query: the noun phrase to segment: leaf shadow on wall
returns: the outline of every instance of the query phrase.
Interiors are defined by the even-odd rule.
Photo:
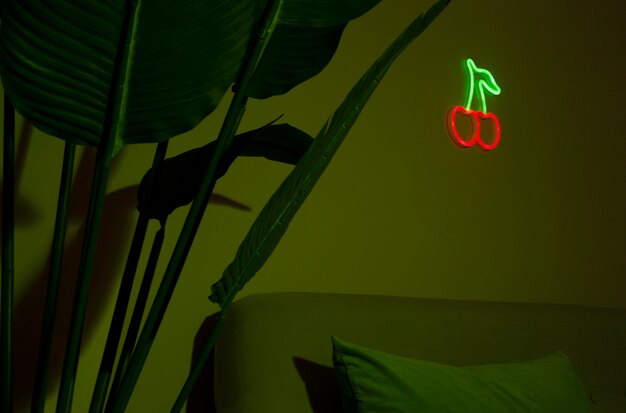
[[[105,196],[103,217],[96,249],[94,268],[90,283],[88,304],[83,333],[82,347],[89,342],[95,329],[101,322],[110,323],[110,319],[103,320],[104,310],[113,297],[129,250],[131,237],[137,218],[137,184],[111,192]],[[68,215],[68,228],[79,225],[78,231],[68,231],[64,253],[53,342],[53,347],[47,386],[48,396],[56,388],[60,379],[73,305],[76,276],[80,260],[84,231],[84,221],[88,207],[92,173],[95,163],[96,151],[92,148],[85,148],[75,172]],[[50,263],[49,255],[37,275],[28,279],[34,279],[24,295],[18,299],[14,312],[14,405],[16,413],[28,411],[31,401],[38,356],[38,352]],[[30,203],[17,199],[16,204],[16,225],[21,226],[36,224],[40,215],[34,205],[28,210],[19,208]],[[250,207],[223,195],[213,194],[210,200],[212,204],[220,205],[243,211],[251,211]],[[124,150],[112,160],[111,169],[113,174]],[[28,145],[24,145],[22,157],[18,149],[16,160],[25,159]],[[95,370],[92,376],[85,378],[95,383]],[[51,240],[53,234],[42,234]],[[28,138],[19,142],[29,142]],[[18,171],[22,167],[15,165]]]
[[[137,185],[112,192],[105,197],[103,219],[96,249],[96,255],[89,293],[89,300],[83,333],[83,346],[86,344],[102,317],[104,308],[113,292],[124,257],[131,231],[134,225]],[[82,222],[79,229],[73,234],[69,230],[64,255],[53,341],[53,345],[47,389],[49,393],[55,388],[60,378],[72,310],[76,276],[79,263],[84,231],[84,220],[88,203],[91,172],[95,159],[95,150],[84,150],[72,189],[72,201],[70,205],[68,222]],[[14,325],[14,368],[15,408],[17,412],[27,411],[31,397],[38,356],[38,351],[50,262],[49,256],[27,291],[16,303]]]
[[[216,409],[214,395],[213,391],[214,387],[214,351],[212,351],[188,399],[186,413],[216,413]],[[218,320],[219,313],[214,313],[205,319],[198,330],[194,339],[192,353],[192,358],[190,368],[195,366],[201,354],[203,349],[211,334]]]
[[[26,227],[34,224],[40,221],[41,215],[40,211],[31,199],[22,195],[19,189],[23,176],[28,150],[31,144],[32,132],[32,125],[25,121],[22,125],[19,135],[15,156],[15,194],[14,221],[16,227]],[[2,199],[3,188],[0,184],[0,199]],[[2,202],[0,202],[0,214],[2,211]]]
[[[342,404],[341,394],[334,369],[331,367],[320,364],[301,357],[293,357],[293,363],[296,370],[304,383],[311,407],[315,413],[340,413]]]
[[[293,360],[293,364],[305,387],[312,412],[317,413],[340,413],[342,404],[341,394],[334,369],[329,366],[322,365],[304,358],[295,356]],[[212,351],[189,397],[187,404],[187,413],[216,413],[216,409],[214,389],[215,385],[215,353]],[[195,366],[218,320],[220,312],[207,316],[197,331],[193,345],[191,367]],[[244,370],[241,374],[248,374]]]

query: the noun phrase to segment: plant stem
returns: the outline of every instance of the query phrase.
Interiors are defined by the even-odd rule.
[[[2,268],[0,322],[1,326],[0,387],[0,411],[9,413],[13,411],[13,318],[14,296],[14,212],[15,190],[15,118],[13,106],[6,95],[4,101],[4,126],[3,131],[4,137],[2,211]]]
[[[270,0],[267,5],[264,23],[256,37],[252,52],[244,65],[245,69],[240,81],[219,134],[215,150],[204,175],[198,194],[192,203],[164,275],[129,363],[128,368],[121,381],[119,392],[110,398],[111,412],[123,412],[129,401],[170,300],[196,234],[201,220],[216,182],[215,175],[219,161],[229,146],[243,116],[247,99],[245,92],[255,70],[269,41],[275,25],[275,17],[281,2],[274,0]]]
[[[110,378],[124,322],[137,268],[149,220],[140,215],[136,225],[128,257],[126,263],[119,291],[100,366],[90,405],[89,412],[101,412],[108,388]]]
[[[128,403],[155,337],[164,313],[166,309],[198,228],[202,216],[215,183],[213,179],[219,159],[226,149],[226,139],[222,138],[218,143],[205,174],[198,195],[192,204],[161,282],[134,351],[129,361],[127,370],[120,381],[119,392],[111,395],[106,411],[123,412]],[[243,112],[243,105],[239,101],[240,109],[236,114],[239,118],[228,122],[230,128],[237,125]],[[235,112],[229,110],[230,118],[234,116]],[[234,130],[230,137],[234,136]]]
[[[209,358],[215,346],[218,337],[222,330],[231,305],[238,291],[234,289],[227,295],[224,302],[221,306],[221,310],[218,319],[215,324],[207,341],[203,348],[201,353],[188,376],[184,385],[172,408],[170,413],[180,412],[189,397]]]
[[[90,405],[90,412],[101,412],[103,408],[119,344],[124,323],[128,309],[128,305],[134,282],[139,259],[142,251],[149,219],[140,214],[137,222],[125,268],[119,290],[118,295],[99,370]],[[158,143],[152,164],[153,168],[162,162],[167,151],[168,141]]]
[[[111,158],[122,142],[125,124],[124,119],[127,108],[128,91],[126,87],[132,63],[132,55],[134,44],[134,34],[137,24],[138,9],[141,0],[130,0],[125,3],[125,9],[121,32],[119,37],[115,68],[110,90],[108,103],[102,129],[102,140],[98,148],[83,241],[70,327],[56,409],[56,413],[65,413],[70,412],[79,356],[81,339],[86,310],[90,279],[93,271],[96,244],[102,218],[103,203],[108,179]]]
[[[155,272],[165,236],[165,222],[156,234],[150,254],[145,272],[135,304],[120,356],[111,388],[111,396],[119,390],[120,382],[127,368],[131,356],[134,349],[146,306]],[[107,410],[111,407],[107,406]]]
[[[57,206],[49,272],[39,348],[39,353],[31,406],[31,413],[44,411],[50,360],[52,351],[53,337],[55,322],[65,242],[74,163],[75,153],[75,144],[66,142],[65,147]]]
[[[71,323],[65,353],[63,370],[57,404],[57,412],[67,412],[71,411],[72,396],[75,383],[81,339],[87,304],[90,281],[94,262],[96,245],[103,211],[103,204],[108,176],[110,159],[102,150],[98,150],[86,222],[73,306]]]
[[[223,329],[228,310],[228,306],[224,306],[226,307],[221,311],[208,339],[203,348],[201,353],[193,367],[171,410],[171,413],[177,413],[181,411],[194,388],[194,387],[204,368],[215,346],[218,337]]]

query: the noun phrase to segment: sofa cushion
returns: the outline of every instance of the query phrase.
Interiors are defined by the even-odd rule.
[[[522,363],[493,364],[479,366],[459,367],[407,358],[371,349],[344,341],[333,336],[333,361],[343,396],[344,412],[361,413],[391,411],[399,413],[410,412],[495,412],[555,412],[586,413],[591,411],[582,385],[566,355],[560,352],[554,353],[543,358]]]

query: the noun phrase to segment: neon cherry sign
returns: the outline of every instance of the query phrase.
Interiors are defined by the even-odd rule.
[[[478,144],[483,150],[488,151],[492,150],[499,144],[501,131],[499,120],[495,114],[487,112],[486,98],[486,94],[496,96],[500,94],[501,90],[497,84],[492,74],[487,70],[477,67],[473,60],[468,58],[463,65],[467,80],[464,106],[458,105],[449,112],[448,129],[451,137],[454,142],[461,147],[467,148]],[[457,116],[469,116],[472,124],[472,131],[469,138],[465,138],[461,136],[457,128]],[[485,142],[481,137],[481,121],[488,121],[492,122],[494,129],[494,136],[490,143]],[[479,110],[472,110],[472,105],[476,100]]]

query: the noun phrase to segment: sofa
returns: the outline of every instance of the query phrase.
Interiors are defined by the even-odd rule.
[[[302,412],[325,413],[342,411],[342,397],[333,366],[331,336],[395,355],[452,366],[459,366],[527,362],[560,351],[567,355],[581,383],[592,412],[626,412],[626,309],[615,309],[565,305],[469,301],[349,294],[311,293],[269,293],[247,296],[234,302],[206,372],[206,376],[188,403],[188,411],[216,411],[220,413],[265,413]],[[205,327],[211,325],[215,315],[208,318]],[[202,342],[200,333],[197,345]]]

